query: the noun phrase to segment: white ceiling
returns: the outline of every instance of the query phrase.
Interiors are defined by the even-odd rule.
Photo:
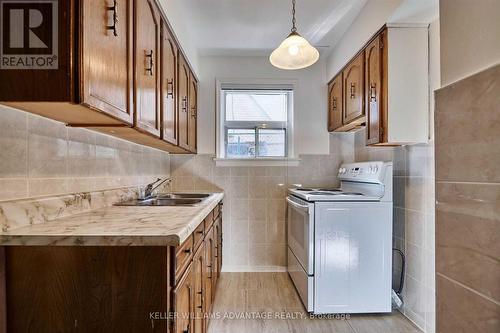
[[[184,17],[188,17],[189,21],[186,25],[190,30],[190,34],[199,54],[204,55],[267,55],[289,34],[291,27],[291,0],[180,0],[179,5]],[[325,53],[336,44],[359,13],[367,0],[297,0],[297,24],[298,32],[319,48],[320,52]]]

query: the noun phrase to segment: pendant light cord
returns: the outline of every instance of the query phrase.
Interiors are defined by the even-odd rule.
[[[296,25],[296,20],[295,16],[296,10],[295,8],[296,4],[296,0],[292,0],[292,30],[291,28],[292,33],[296,33],[297,30]]]

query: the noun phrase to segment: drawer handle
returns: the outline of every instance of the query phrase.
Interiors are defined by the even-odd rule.
[[[146,73],[149,73],[150,76],[153,76],[153,69],[154,63],[153,54],[153,50],[149,50],[149,52],[146,51],[145,54],[145,58],[150,60],[147,62],[149,62],[148,67],[145,68]]]
[[[192,250],[189,248],[190,249],[186,249],[185,248],[184,253],[186,253],[190,254]]]
[[[173,79],[167,79],[167,97],[173,97],[174,90],[173,85]]]
[[[116,0],[113,1],[113,6],[109,6],[105,8],[108,10],[113,12],[113,25],[109,26],[106,26],[107,31],[108,30],[112,30],[113,32],[113,34],[116,38],[118,35],[117,30],[117,26],[116,26],[118,21],[117,8],[117,4]]]

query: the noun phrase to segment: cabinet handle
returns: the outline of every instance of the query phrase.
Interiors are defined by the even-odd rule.
[[[145,70],[146,73],[149,73],[149,75],[153,76],[153,69],[154,63],[153,54],[153,50],[149,50],[149,54],[146,50],[145,53],[146,63],[148,63],[149,67],[146,67]],[[149,62],[148,60],[149,58]]]
[[[183,96],[185,97],[182,97],[182,108],[181,106],[182,112],[187,112],[187,96]]]
[[[350,88],[350,98],[353,99],[355,98],[355,84],[353,83],[351,83]]]
[[[173,97],[174,90],[173,85],[173,79],[167,79],[167,98],[168,96]]]
[[[191,116],[194,118],[196,118],[197,117],[196,110],[194,107],[191,112]]]
[[[203,234],[203,231],[197,231],[198,234]]]
[[[370,98],[372,102],[376,102],[376,85],[377,84],[373,83],[370,86]]]
[[[118,35],[117,30],[117,26],[116,26],[118,21],[117,8],[117,1],[115,0],[113,0],[113,6],[110,6],[106,7],[107,11],[112,11],[113,13],[113,25],[109,26],[110,25],[106,26],[107,31],[108,30],[112,30],[113,32],[113,34],[116,38]]]
[[[188,253],[189,255],[191,253],[191,249],[189,248],[190,249],[186,249],[185,248],[184,253]]]
[[[333,110],[336,110],[337,108],[337,98],[335,97],[334,96],[332,104]]]

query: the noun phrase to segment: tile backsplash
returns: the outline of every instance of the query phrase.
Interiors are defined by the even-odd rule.
[[[341,149],[347,149],[336,141],[331,146],[333,150],[330,155],[301,155],[299,166],[267,167],[224,167],[216,166],[212,155],[199,155],[193,156],[171,155],[171,169],[174,191],[206,191],[225,190],[224,207],[224,271],[285,271],[286,233],[286,188],[297,185],[310,186],[338,186],[337,173],[340,162],[351,162],[342,158],[353,158],[348,153],[342,154]],[[338,140],[335,136],[331,140]]]
[[[84,129],[67,127],[61,123],[0,105],[0,200],[9,200],[51,195],[92,191],[144,184],[159,176],[168,176],[170,172],[170,155],[164,152],[135,144]]]

